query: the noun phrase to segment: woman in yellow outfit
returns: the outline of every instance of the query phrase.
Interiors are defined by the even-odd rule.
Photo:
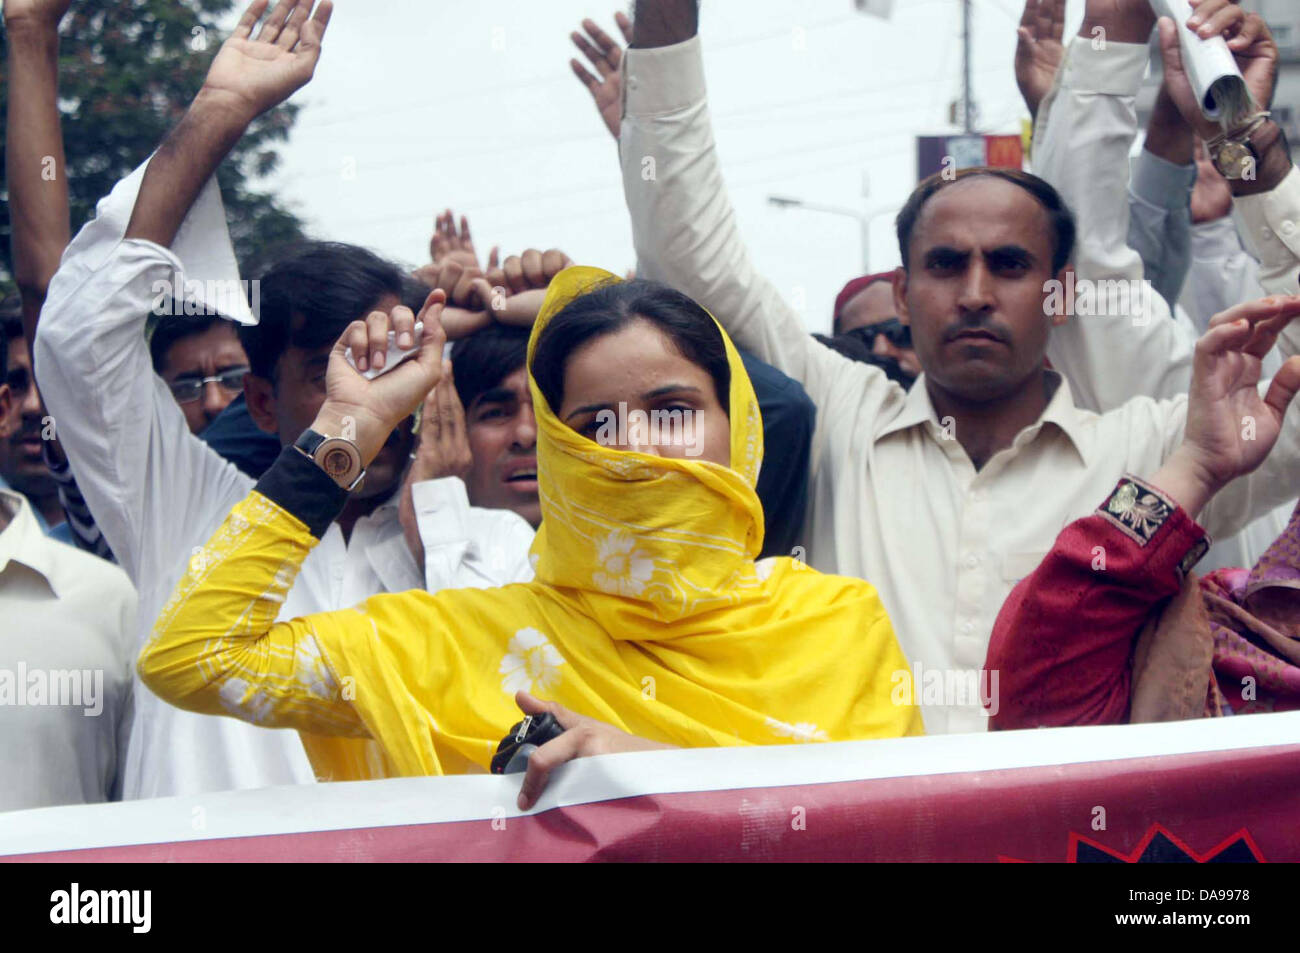
[[[184,708],[299,730],[318,774],[328,779],[482,771],[522,708],[554,711],[567,732],[534,753],[520,806],[528,806],[553,764],[585,754],[645,748],[838,741],[921,734],[919,710],[892,698],[893,674],[908,668],[874,587],[861,580],[823,575],[785,557],[756,563],[764,522],[754,487],[763,453],[758,405],[738,353],[710,315],[687,297],[650,282],[624,282],[596,268],[570,268],[554,279],[528,345],[530,384],[538,427],[538,482],[544,520],[532,547],[536,580],[500,588],[376,595],[357,607],[275,623],[280,605],[303,560],[345,501],[351,443],[364,466],[441,375],[441,291],[431,294],[420,316],[426,330],[417,356],[369,381],[347,362],[349,346],[360,368],[380,367],[390,328],[401,344],[417,319],[402,307],[351,325],[331,354],[325,403],[310,432],[354,438],[323,457],[290,448],[218,530],[176,589],[139,661],[140,677],[161,697]],[[377,741],[384,763],[359,767],[342,738]]]

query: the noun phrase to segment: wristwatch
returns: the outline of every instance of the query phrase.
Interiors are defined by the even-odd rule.
[[[1254,174],[1263,155],[1283,135],[1280,126],[1269,121],[1270,114],[1266,112],[1254,116],[1238,129],[1219,136],[1207,143],[1207,150],[1216,169],[1229,181],[1241,181]]]
[[[352,441],[338,437],[328,437],[308,427],[293,444],[294,448],[313,461],[342,488],[350,492],[359,487],[365,476],[359,449]]]

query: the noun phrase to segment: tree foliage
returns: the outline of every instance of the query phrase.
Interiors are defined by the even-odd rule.
[[[65,145],[73,234],[93,213],[96,203],[147,157],[180,119],[199,87],[224,37],[215,24],[234,6],[235,0],[76,0],[62,27],[60,53],[60,107]],[[285,141],[297,115],[297,107],[287,103],[258,118],[217,172],[236,252],[241,262],[262,259],[267,250],[302,237],[302,222],[273,195],[256,189],[252,181],[273,171],[280,160],[274,144]],[[0,207],[0,279],[7,283],[11,274],[8,196]],[[8,109],[8,82],[0,78],[0,108]],[[7,45],[0,48],[0,66],[7,77]]]

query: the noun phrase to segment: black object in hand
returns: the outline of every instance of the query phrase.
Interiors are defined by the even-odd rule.
[[[491,763],[491,772],[495,774],[519,773],[526,770],[529,756],[539,747],[559,736],[565,730],[550,712],[539,715],[528,715],[521,721],[515,724],[499,745]]]

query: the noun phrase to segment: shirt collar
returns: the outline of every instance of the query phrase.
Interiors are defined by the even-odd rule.
[[[931,421],[938,427],[942,426],[930,400],[926,383],[926,376],[923,371],[916,379],[907,393],[901,411],[877,434],[877,440],[894,433]]]
[[[1050,369],[1045,372],[1057,383],[1053,396],[1037,421],[1016,437],[1015,445],[1022,445],[1034,437],[1044,424],[1054,424],[1070,441],[1085,467],[1091,465],[1088,450],[1089,443],[1084,434],[1084,416],[1074,403],[1068,381],[1056,371]],[[925,374],[921,373],[908,392],[901,411],[878,433],[877,440],[894,433],[928,423],[931,435],[938,439],[944,431],[944,424],[939,419],[929,397]]]
[[[0,534],[0,573],[4,572],[10,561],[18,562],[41,575],[57,596],[59,592],[55,589],[52,545],[41,531],[31,507],[23,496],[11,491],[0,491],[0,505],[10,517],[9,523]]]
[[[1075,405],[1068,382],[1060,373],[1050,369],[1046,372],[1060,382],[1040,419],[1040,424],[1052,423],[1067,437],[1085,467],[1090,467],[1094,462],[1089,452],[1092,442],[1088,439],[1086,431],[1086,422],[1095,419],[1095,415],[1082,411]]]

